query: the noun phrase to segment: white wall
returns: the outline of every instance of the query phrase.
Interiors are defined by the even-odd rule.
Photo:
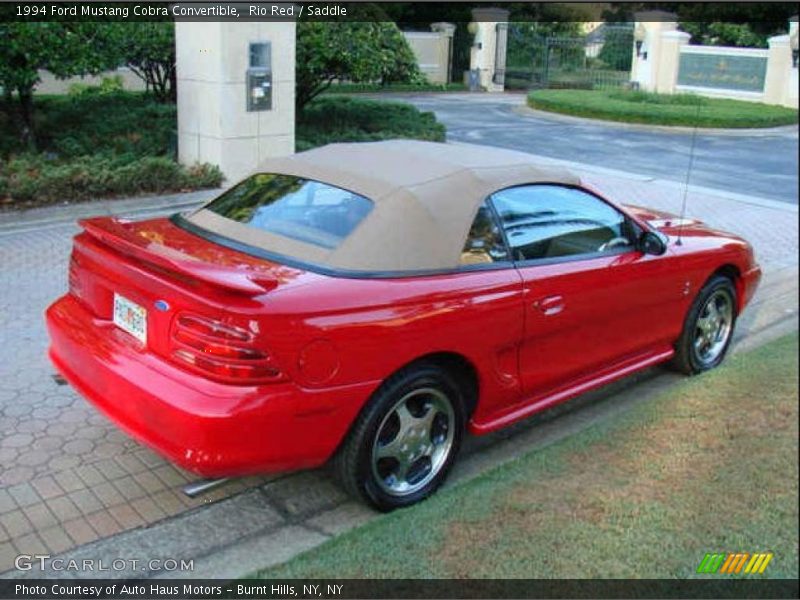
[[[442,84],[447,83],[448,77],[451,36],[441,31],[428,32],[406,31],[403,34],[416,58],[420,70],[430,83]]]
[[[77,83],[87,85],[101,85],[103,77],[114,77],[118,76],[122,78],[123,88],[129,91],[145,91],[145,82],[125,66],[115,70],[102,73],[96,76],[74,77],[63,79],[56,78],[50,71],[40,70],[39,74],[41,81],[35,89],[35,93],[40,94],[67,94],[71,85]]]

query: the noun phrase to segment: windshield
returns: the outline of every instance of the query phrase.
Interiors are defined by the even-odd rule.
[[[227,191],[203,208],[229,219],[258,229],[330,249],[336,248],[370,212],[373,205],[370,200],[352,192],[320,182],[289,175],[275,174],[256,174]]]

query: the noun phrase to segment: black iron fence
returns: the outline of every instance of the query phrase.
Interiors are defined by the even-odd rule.
[[[602,24],[595,30],[585,35],[575,36],[540,35],[534,23],[510,23],[508,27],[508,39],[504,76],[506,89],[541,89],[545,88],[580,89],[604,89],[624,87],[629,83],[633,49],[633,24]]]

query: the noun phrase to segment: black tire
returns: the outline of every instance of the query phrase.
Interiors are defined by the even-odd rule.
[[[676,344],[676,352],[673,362],[674,367],[683,374],[691,375],[706,371],[719,365],[725,358],[733,336],[737,315],[737,296],[734,284],[729,278],[721,275],[715,275],[701,288],[687,314],[681,335]],[[717,341],[713,347],[714,351],[705,355],[696,343],[703,334],[703,328],[700,324],[705,322],[706,308],[713,297],[716,306],[724,305],[727,301],[730,306],[730,315],[723,338],[718,339],[710,333],[707,334]],[[709,344],[708,349],[713,349]]]
[[[364,500],[382,512],[418,503],[435,492],[445,479],[459,450],[465,426],[464,396],[459,386],[446,371],[433,364],[420,363],[405,368],[387,379],[373,395],[356,420],[350,431],[332,460],[332,467],[342,487],[352,496]],[[424,440],[423,425],[412,429],[400,426],[401,420],[397,409],[400,402],[409,409],[410,422],[406,416],[406,423],[422,423],[425,416],[432,421],[427,437],[431,438],[432,457],[421,454],[411,465],[416,467],[415,476],[425,473],[426,460],[432,464],[427,474],[413,485],[409,483],[414,478],[408,477],[409,491],[389,490],[392,483],[400,486],[400,479],[392,474],[382,477],[383,470],[392,471],[393,463],[402,464],[392,457],[375,459],[377,449],[398,446],[412,432]],[[396,436],[391,437],[392,430],[395,420],[398,424]],[[444,432],[440,447],[435,444]],[[445,408],[444,401],[452,408],[452,413]],[[407,456],[402,456],[404,462],[410,462]],[[421,417],[414,416],[413,411],[418,411]],[[410,442],[417,443],[416,437]]]

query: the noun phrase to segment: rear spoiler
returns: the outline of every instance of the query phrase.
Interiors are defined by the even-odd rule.
[[[266,275],[263,278],[228,268],[221,268],[184,255],[177,251],[141,236],[132,234],[123,221],[113,217],[97,217],[77,221],[87,234],[118,252],[134,258],[140,262],[172,273],[181,278],[186,278],[234,293],[249,296],[259,295],[276,287],[278,282]]]

